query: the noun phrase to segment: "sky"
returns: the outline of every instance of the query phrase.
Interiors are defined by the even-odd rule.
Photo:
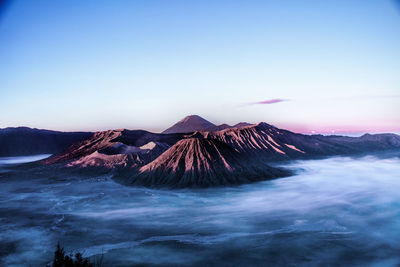
[[[400,132],[400,2],[386,0],[282,1],[171,1],[167,0],[119,1],[45,1],[7,1],[0,13],[0,128],[22,126],[68,131],[83,130],[101,130],[122,128],[161,131],[187,115],[197,114],[216,124],[226,123],[233,124],[243,121],[254,123],[264,121],[276,126],[303,133]]]

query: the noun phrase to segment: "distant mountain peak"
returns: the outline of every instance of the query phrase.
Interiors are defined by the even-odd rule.
[[[166,134],[175,133],[187,133],[191,132],[204,130],[211,127],[215,127],[216,126],[212,123],[197,115],[191,115],[184,118],[175,124],[171,127],[162,132],[162,133]]]
[[[178,122],[188,122],[192,120],[202,120],[206,121],[206,120],[198,115],[189,115],[185,117],[181,120]]]
[[[172,126],[162,132],[163,134],[180,133],[189,133],[199,131],[207,131],[211,132],[223,130],[233,128],[239,128],[254,125],[246,122],[241,122],[236,124],[232,126],[225,123],[220,125],[216,125],[197,115],[189,115],[182,119]]]
[[[261,122],[256,125],[258,126],[272,128],[276,128],[276,127],[265,122]]]

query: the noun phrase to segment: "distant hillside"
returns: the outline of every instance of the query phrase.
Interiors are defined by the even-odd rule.
[[[59,153],[67,148],[72,144],[88,138],[94,134],[90,132],[65,132],[45,130],[25,127],[19,127],[13,128],[8,128],[0,129],[0,157],[11,156],[17,156],[39,154],[52,154]]]

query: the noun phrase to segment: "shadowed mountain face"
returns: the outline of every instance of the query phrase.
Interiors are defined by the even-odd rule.
[[[90,132],[63,132],[29,128],[27,127],[19,127],[15,128],[8,128],[0,129],[0,157],[9,156],[16,156],[40,154],[50,154],[59,153],[75,143],[88,138],[94,134]]]
[[[197,125],[206,127],[204,131],[196,131],[187,133],[158,134],[140,130],[113,130],[95,133],[90,138],[74,144],[62,152],[40,162],[45,165],[56,164],[60,166],[80,169],[89,167],[109,170],[116,170],[116,179],[128,183],[153,187],[163,186],[174,187],[202,187],[232,184],[239,184],[285,176],[289,174],[287,171],[266,165],[275,161],[314,158],[325,156],[358,154],[386,150],[400,150],[400,136],[392,134],[365,135],[361,137],[327,136],[317,135],[304,135],[277,128],[266,123],[261,123],[253,125],[242,123],[235,128],[228,125],[212,126],[222,130],[209,131],[208,122],[197,116],[189,116],[175,125],[195,125],[189,122],[196,121]]]

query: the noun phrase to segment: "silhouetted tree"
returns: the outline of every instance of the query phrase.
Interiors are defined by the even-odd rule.
[[[65,255],[65,251],[64,250],[60,245],[58,242],[57,247],[57,248],[54,254],[53,265],[51,266],[56,267],[93,267],[93,264],[89,263],[88,259],[83,257],[81,253],[76,253],[74,258],[72,255]]]

